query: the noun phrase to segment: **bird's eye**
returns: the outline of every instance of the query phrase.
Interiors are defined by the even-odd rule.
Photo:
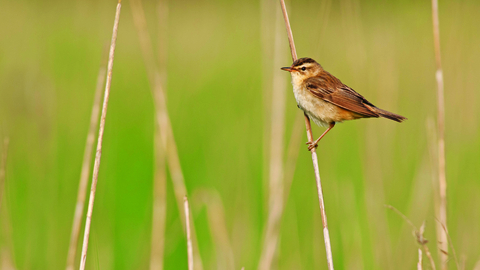
[[[306,70],[306,67],[302,67],[301,70],[304,71]]]

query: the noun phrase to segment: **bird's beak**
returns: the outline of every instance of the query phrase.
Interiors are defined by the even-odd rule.
[[[288,71],[291,72],[295,70],[291,67],[282,67],[281,69],[285,71]]]

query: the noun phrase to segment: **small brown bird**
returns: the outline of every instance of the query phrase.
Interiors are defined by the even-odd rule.
[[[299,58],[289,67],[283,67],[280,69],[291,72],[292,79],[293,91],[299,108],[303,110],[306,115],[318,125],[328,127],[326,131],[314,142],[307,142],[308,150],[314,148],[326,133],[330,131],[335,125],[335,123],[362,118],[382,117],[399,122],[406,120],[407,118],[378,108],[352,89],[344,84],[338,79],[323,69],[321,65],[311,58]]]

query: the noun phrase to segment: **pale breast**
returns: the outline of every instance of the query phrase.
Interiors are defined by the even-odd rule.
[[[298,87],[294,87],[293,91],[298,105],[309,117],[315,123],[320,126],[328,127],[329,123],[336,122],[341,122],[345,120],[351,120],[345,117],[347,111],[335,105],[325,101],[317,97],[313,96],[306,88]]]

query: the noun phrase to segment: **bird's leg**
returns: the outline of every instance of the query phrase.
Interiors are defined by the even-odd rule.
[[[333,122],[329,124],[329,127],[316,141],[312,142],[307,142],[309,152],[311,150],[315,147],[315,149],[318,145],[318,142],[335,126],[335,122]]]

